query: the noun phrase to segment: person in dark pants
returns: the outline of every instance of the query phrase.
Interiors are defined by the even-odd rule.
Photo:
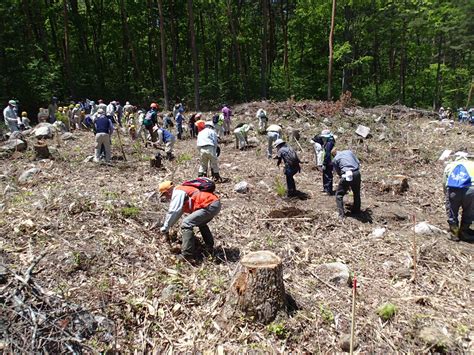
[[[343,198],[351,188],[353,193],[354,201],[351,213],[356,214],[360,213],[361,205],[360,189],[361,185],[360,164],[357,158],[352,151],[348,150],[335,152],[335,156],[332,162],[334,169],[341,178],[336,191],[336,202],[340,219],[345,217]]]
[[[320,135],[314,136],[311,141],[313,142],[316,159],[316,162],[318,170],[322,170],[323,178],[323,190],[326,194],[330,195],[334,195],[333,188],[333,168],[331,160],[331,153],[335,145],[335,139],[329,129],[323,129]]]
[[[454,241],[459,241],[463,239],[468,240],[473,240],[474,232],[470,227],[474,221],[474,161],[466,157],[462,157],[447,165],[444,172],[444,179],[443,179],[445,195],[445,205],[448,217],[448,221],[450,232],[450,239]],[[459,211],[462,208],[461,222],[459,226]]]
[[[298,195],[294,178],[295,174],[301,171],[300,165],[300,161],[295,151],[281,139],[277,139],[274,144],[274,145],[277,150],[277,155],[276,159],[278,160],[277,165],[278,167],[282,161],[285,163],[284,173],[286,177],[287,189],[287,197],[294,197]]]

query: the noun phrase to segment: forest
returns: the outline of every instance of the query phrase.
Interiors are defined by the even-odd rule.
[[[471,17],[474,12],[474,2],[467,0],[217,0],[3,0],[0,5],[0,42],[0,99],[4,102],[11,98],[19,100],[23,107],[34,110],[56,96],[63,102],[82,99],[129,100],[138,106],[156,100],[166,109],[179,97],[190,109],[216,109],[224,103],[235,103],[261,99],[282,100],[289,98],[327,100],[336,99],[347,90],[364,106],[398,103],[409,106],[438,109],[441,105],[456,108],[467,105],[473,74],[474,34]]]

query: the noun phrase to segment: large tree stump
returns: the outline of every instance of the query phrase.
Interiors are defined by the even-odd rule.
[[[277,315],[286,305],[286,297],[283,280],[282,265],[281,259],[276,255],[269,251],[250,252],[242,258],[240,268],[232,282],[230,292],[228,299],[230,306],[238,309],[246,315],[256,321],[264,323],[268,323],[274,320]]]
[[[41,141],[39,141],[35,144],[34,145],[34,149],[36,154],[36,158],[39,159],[47,159],[50,157],[50,153],[48,147],[48,146],[45,142]]]
[[[389,175],[387,178],[382,181],[381,187],[381,191],[384,192],[391,192],[394,194],[402,194],[409,189],[407,176],[403,175]]]

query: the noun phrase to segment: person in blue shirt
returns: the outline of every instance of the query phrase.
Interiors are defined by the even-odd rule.
[[[183,136],[183,130],[184,116],[180,109],[177,114],[176,117],[177,139],[178,138],[179,140],[183,139],[182,134]]]
[[[360,195],[361,185],[360,164],[357,158],[353,152],[349,150],[338,151],[333,152],[334,156],[335,154],[332,164],[336,173],[341,177],[335,194],[336,196],[336,202],[340,219],[344,219],[345,217],[343,198],[350,189],[353,193],[354,203],[351,212],[353,214],[358,214],[361,210],[361,199]]]
[[[327,129],[323,129],[320,135],[313,136],[311,142],[314,144],[314,148],[316,159],[317,168],[322,172],[323,180],[323,192],[329,195],[334,195],[333,186],[333,168],[331,158],[331,153],[335,145],[335,139],[332,133]]]
[[[106,116],[103,109],[99,109],[94,123],[95,133],[96,131],[95,140],[96,144],[95,149],[95,156],[94,161],[99,163],[101,154],[102,146],[105,150],[105,159],[106,163],[110,163],[111,157],[111,136],[113,132],[114,128],[112,121]]]
[[[474,163],[473,156],[469,156],[466,153],[447,165],[444,171],[443,184],[445,195],[445,205],[448,217],[448,222],[451,235],[450,239],[454,241],[458,241],[462,239],[471,239],[474,235],[474,231],[470,228],[474,221]],[[461,223],[459,224],[458,214],[462,207]]]

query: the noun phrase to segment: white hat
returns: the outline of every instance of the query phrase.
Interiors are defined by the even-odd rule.
[[[98,114],[104,114],[104,109],[103,108],[99,108],[97,111]]]
[[[14,106],[16,106],[16,101],[14,100],[9,100],[8,104]]]
[[[277,139],[274,143],[273,146],[276,147],[277,147],[285,143],[285,141],[281,139]]]
[[[205,126],[208,126],[214,128],[215,127],[213,122],[211,121],[206,121],[205,124]]]
[[[331,131],[328,129],[323,129],[321,133],[322,138],[323,137],[327,137],[326,138],[330,136],[331,135]]]

